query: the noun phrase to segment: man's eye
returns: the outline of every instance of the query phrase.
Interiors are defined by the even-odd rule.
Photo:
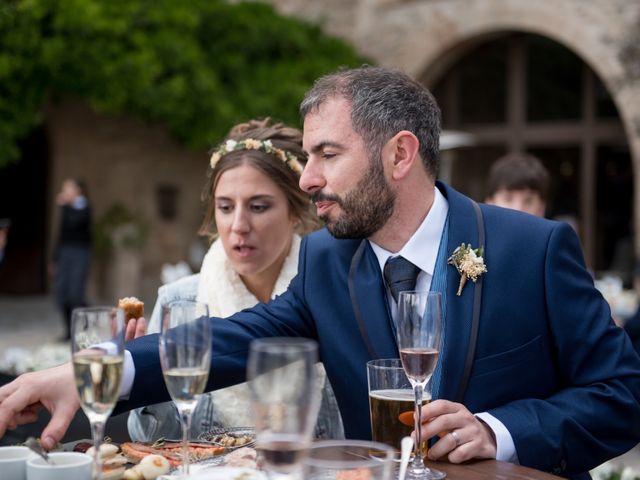
[[[336,155],[335,153],[325,152],[323,152],[321,156],[322,156],[323,159],[330,159],[335,157]]]

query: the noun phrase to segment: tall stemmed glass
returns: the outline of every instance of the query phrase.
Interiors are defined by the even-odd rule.
[[[263,458],[269,479],[287,479],[302,478],[302,463],[308,453],[320,403],[320,387],[315,365],[318,360],[317,345],[315,341],[303,339],[287,338],[266,338],[253,341],[250,346],[247,374],[256,426],[256,447]]]
[[[182,426],[182,474],[189,475],[189,464],[188,445],[192,414],[200,396],[204,391],[209,374],[211,347],[211,335],[207,304],[186,300],[179,300],[162,305],[162,317],[159,347],[161,365],[166,386],[179,412]]]
[[[441,293],[432,292],[404,291],[399,293],[397,323],[398,343],[400,355],[404,370],[414,390],[415,396],[415,433],[416,437],[413,460],[407,471],[406,479],[432,480],[445,478],[446,474],[439,471],[430,469],[425,466],[420,446],[422,442],[421,433],[421,411],[424,389],[431,377],[438,361],[442,323]]]
[[[124,339],[124,310],[111,307],[95,307],[73,309],[72,316],[71,337],[72,357],[75,379],[81,406],[90,422],[94,447],[92,479],[99,479],[101,475],[99,451],[104,434],[105,424],[118,399],[123,369]]]

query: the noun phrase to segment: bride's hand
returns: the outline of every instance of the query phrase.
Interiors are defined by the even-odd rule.
[[[146,335],[147,326],[146,321],[144,317],[141,317],[137,319],[130,319],[127,324],[125,331],[125,341],[129,341],[136,338]]]

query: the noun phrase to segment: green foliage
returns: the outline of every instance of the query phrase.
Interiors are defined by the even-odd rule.
[[[98,220],[94,226],[94,251],[99,256],[106,256],[113,250],[119,248],[128,248],[139,249],[144,247],[149,234],[149,224],[141,214],[129,210],[121,204],[117,203],[111,206]]]
[[[45,99],[69,94],[82,97],[97,111],[110,114],[132,114],[148,121],[162,123],[184,144],[194,149],[206,149],[223,136],[232,124],[253,117],[271,116],[295,125],[298,121],[297,106],[304,92],[317,77],[342,65],[354,66],[363,62],[346,43],[322,34],[319,27],[276,14],[270,5],[251,2],[229,4],[221,0],[0,0],[0,166],[18,157],[16,142],[41,121],[41,112]]]

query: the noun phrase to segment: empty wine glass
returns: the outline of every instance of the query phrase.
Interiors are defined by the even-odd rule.
[[[93,480],[101,478],[101,469],[99,452],[104,433],[105,424],[118,399],[123,369],[124,343],[124,310],[111,307],[75,308],[72,313],[71,338],[72,358],[75,380],[82,408],[90,422],[94,447],[92,474]]]
[[[411,479],[430,480],[441,479],[445,477],[445,473],[427,468],[424,463],[421,446],[421,408],[423,401],[424,388],[430,379],[437,364],[439,355],[442,324],[441,294],[436,292],[403,291],[399,293],[397,327],[398,345],[403,368],[414,390],[415,398],[415,427],[414,458],[407,471],[406,478]]]
[[[394,462],[395,450],[391,446],[381,443],[358,440],[325,440],[314,442],[310,449],[308,457],[305,461],[305,478],[309,480],[331,480],[352,478],[356,479],[379,480],[391,480],[394,476]]]
[[[248,363],[248,376],[252,406],[255,417],[256,429],[256,447],[263,458],[268,476],[272,479],[286,479],[301,478],[302,462],[307,455],[318,413],[320,401],[320,387],[315,365],[318,359],[316,342],[311,340],[290,338],[266,338],[256,340],[251,343]]]
[[[207,382],[210,364],[211,341],[210,324],[208,316],[208,308],[206,304],[187,300],[179,300],[162,305],[162,317],[159,347],[161,365],[166,386],[179,412],[182,426],[182,474],[189,475],[189,464],[188,445],[192,414],[200,396],[204,391]]]

